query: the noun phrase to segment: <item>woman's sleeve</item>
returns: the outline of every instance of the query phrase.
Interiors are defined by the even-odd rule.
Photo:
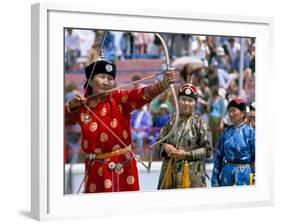
[[[160,81],[158,83],[154,85],[141,88],[135,89],[128,91],[122,91],[121,95],[121,100],[125,110],[127,113],[131,113],[133,110],[141,108],[144,105],[151,102],[152,99],[158,95],[164,92],[165,90]]]
[[[193,149],[190,153],[192,154],[189,156],[191,159],[192,160],[203,160],[207,157],[210,157],[212,150],[212,142],[211,133],[208,127],[204,121],[205,120],[200,119],[196,128],[199,130],[196,132],[199,136],[198,137],[198,143],[200,147],[195,149]]]
[[[66,103],[64,108],[65,116],[65,126],[73,125],[77,123],[78,123],[79,119],[79,112],[78,110],[73,112],[70,112],[68,108],[68,106]]]

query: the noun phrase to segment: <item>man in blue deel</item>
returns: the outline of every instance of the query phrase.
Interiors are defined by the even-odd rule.
[[[211,183],[213,187],[222,186],[245,185],[253,185],[253,178],[255,171],[255,130],[244,122],[246,111],[246,105],[241,99],[237,99],[229,102],[227,109],[229,114],[229,118],[233,124],[224,130],[223,134],[220,138],[217,152],[215,156],[214,166]]]

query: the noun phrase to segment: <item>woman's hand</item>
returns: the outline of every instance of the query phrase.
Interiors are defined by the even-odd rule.
[[[76,110],[82,106],[82,105],[86,103],[86,98],[82,96],[78,95],[76,95],[73,99],[67,102],[67,106],[69,111],[72,112]]]
[[[172,84],[176,82],[176,71],[175,73],[174,69],[172,69],[168,70],[164,75],[164,78],[162,82],[161,83],[164,89],[167,89],[168,88],[170,84]]]
[[[176,151],[177,150],[173,145],[169,144],[164,144],[164,149],[168,156],[169,157],[171,157],[172,153]]]
[[[185,160],[187,157],[187,152],[181,149],[179,149],[177,150],[173,152],[172,151],[171,158],[178,160]]]

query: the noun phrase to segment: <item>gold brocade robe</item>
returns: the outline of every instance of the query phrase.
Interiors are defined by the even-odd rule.
[[[160,174],[158,185],[158,189],[169,189],[182,188],[183,176],[184,165],[187,160],[178,160],[170,159],[166,153],[163,149],[163,144],[166,143],[171,144],[176,147],[191,152],[191,157],[188,161],[188,167],[190,183],[190,187],[194,188],[197,187],[206,187],[206,177],[205,158],[210,156],[211,151],[212,151],[211,134],[207,125],[202,118],[195,114],[194,114],[189,118],[189,122],[185,117],[180,116],[178,124],[174,132],[165,142],[160,145],[160,155],[163,159],[163,162]],[[170,130],[173,124],[173,120],[168,122],[165,127],[161,130],[160,134],[159,139],[163,138]],[[167,185],[166,177],[171,179],[170,183]],[[182,134],[181,141],[178,140]]]

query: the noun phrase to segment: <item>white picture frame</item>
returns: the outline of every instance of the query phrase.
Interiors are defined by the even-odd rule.
[[[273,204],[273,143],[270,139],[270,133],[264,132],[270,122],[270,113],[269,102],[264,90],[270,95],[270,87],[273,81],[267,78],[266,74],[271,73],[270,59],[273,49],[273,19],[253,17],[206,14],[198,14],[182,12],[151,11],[118,9],[98,8],[91,6],[52,4],[47,3],[39,3],[32,6],[32,163],[31,214],[33,218],[38,220],[63,219],[87,217],[119,216],[128,214],[177,212],[198,209],[268,205]],[[64,75],[63,64],[63,27],[70,27],[157,32],[175,32],[211,35],[256,36],[256,98],[257,102],[256,161],[256,167],[257,185],[250,187],[234,187],[146,192],[137,192],[77,195],[64,195],[63,142],[64,117],[63,108],[64,103],[63,98]]]

